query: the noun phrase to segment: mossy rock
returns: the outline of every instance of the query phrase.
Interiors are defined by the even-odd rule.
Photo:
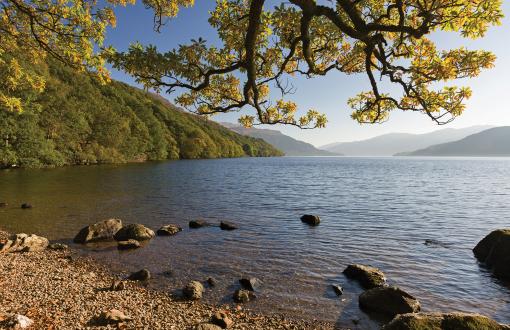
[[[485,263],[493,272],[496,277],[504,279],[510,279],[510,229],[500,229],[492,232],[479,242],[473,250],[475,257],[480,261]]]
[[[406,314],[397,315],[393,320],[382,328],[384,330],[495,330],[510,329],[510,327],[499,323],[485,316],[477,314],[461,313],[410,313]]]
[[[346,266],[348,267],[343,271],[344,275],[349,278],[357,280],[365,289],[369,289],[386,285],[386,279],[384,273],[380,270],[374,267],[356,264]]]

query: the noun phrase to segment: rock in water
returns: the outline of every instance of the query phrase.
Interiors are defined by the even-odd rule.
[[[8,206],[9,205],[5,202],[0,202],[0,208],[3,208]]]
[[[11,235],[7,240],[0,241],[0,252],[5,252],[9,253],[14,252],[32,252],[43,251],[48,247],[49,243],[48,239],[44,237],[38,236],[33,234],[29,235],[22,233],[20,234]]]
[[[142,270],[132,273],[128,278],[128,280],[139,281],[148,281],[151,277],[150,271],[146,269],[142,269]]]
[[[420,302],[414,297],[397,287],[379,287],[377,288],[370,289],[362,293],[359,297],[359,305],[362,309],[383,314],[390,316],[394,316],[398,314],[413,313],[420,311]]]
[[[30,204],[28,203],[24,203],[21,205],[21,209],[31,209],[34,207]]]
[[[196,281],[192,281],[186,285],[183,289],[183,294],[185,298],[192,300],[197,300],[201,299],[204,291],[204,287],[203,286],[200,282]]]
[[[204,220],[199,219],[197,220],[191,220],[189,223],[189,227],[194,229],[204,227],[210,225]]]
[[[131,239],[139,241],[147,240],[151,239],[155,236],[155,232],[141,224],[131,224],[124,226],[114,234],[114,239],[118,241],[126,241]]]
[[[104,312],[103,312],[97,317],[97,321],[100,325],[117,324],[127,322],[132,320],[132,318],[128,316],[125,315],[122,311],[115,309],[111,309],[111,310]]]
[[[241,289],[235,291],[233,297],[234,301],[240,303],[244,303],[248,302],[256,297],[254,293],[248,290]]]
[[[227,316],[229,315],[224,312],[220,312],[222,311],[216,313],[212,316],[211,321],[212,323],[221,327],[222,329],[226,329],[230,327],[233,323],[233,321]]]
[[[339,296],[343,294],[343,288],[339,285],[332,285],[332,287],[335,293]]]
[[[122,227],[122,221],[119,219],[108,219],[103,221],[87,226],[81,229],[79,233],[75,236],[74,241],[76,243],[85,243],[97,241],[102,241],[113,240],[114,236]]]
[[[369,289],[385,285],[386,281],[384,273],[378,269],[374,267],[356,264],[346,266],[348,267],[343,271],[344,275],[349,278],[357,280],[365,289]]]
[[[255,278],[243,278],[239,280],[239,282],[243,288],[244,288],[251,291],[256,291],[259,287],[261,285],[261,281],[259,279]]]
[[[181,231],[182,231],[182,228],[176,225],[170,224],[171,225],[166,225],[157,230],[157,235],[160,236],[171,236],[176,234]]]
[[[130,239],[126,241],[119,241],[118,244],[118,249],[121,250],[137,249],[138,248],[141,246],[139,241],[132,239]]]
[[[225,221],[221,221],[220,224],[220,228],[223,230],[233,230],[238,229],[238,227],[237,225],[230,222]]]
[[[500,229],[492,232],[478,243],[473,250],[475,257],[480,261],[485,263],[490,268],[491,268],[495,276],[502,279],[510,279],[510,229]]]
[[[207,284],[208,282],[209,286],[214,287],[217,285],[217,281],[214,278],[210,277],[207,280]]]
[[[487,317],[478,314],[460,313],[411,313],[398,315],[389,323],[382,327],[383,330],[420,330],[424,329],[437,330],[498,330],[509,329],[510,327],[499,324],[495,321]]]
[[[320,217],[316,215],[315,215],[306,214],[301,217],[301,221],[307,224],[312,226],[316,226],[320,224]]]

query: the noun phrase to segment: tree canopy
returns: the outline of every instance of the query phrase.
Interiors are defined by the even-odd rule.
[[[383,122],[393,110],[421,112],[440,124],[448,122],[462,113],[465,108],[465,100],[471,96],[471,89],[447,84],[457,79],[478,76],[482,69],[493,67],[495,57],[490,51],[462,49],[439,50],[429,35],[437,31],[457,32],[463,38],[482,38],[490,26],[499,24],[502,17],[501,0],[288,0],[217,0],[209,18],[210,27],[216,30],[222,43],[212,44],[200,38],[168,52],[159,52],[156,46],[134,43],[125,53],[103,47],[100,53],[95,53],[93,45],[102,43],[106,26],[115,23],[113,10],[90,1],[62,0],[0,0],[3,9],[0,18],[0,52],[13,49],[24,43],[35,52],[45,51],[73,65],[92,69],[100,76],[104,76],[103,66],[105,58],[119,69],[126,71],[147,87],[160,91],[177,93],[176,101],[185,108],[203,115],[235,111],[245,107],[255,109],[249,114],[243,114],[239,121],[246,126],[257,124],[287,124],[306,128],[323,127],[327,121],[324,115],[312,109],[302,114],[295,103],[285,97],[293,91],[291,81],[296,74],[311,77],[323,76],[335,70],[348,74],[365,74],[371,88],[353,96],[348,103],[353,110],[352,117],[361,123]],[[167,19],[177,15],[180,7],[193,5],[193,0],[143,0],[146,6],[155,9],[154,26],[159,32]],[[386,81],[400,86],[401,93],[386,93],[381,84]],[[126,5],[128,0],[110,1],[111,5]]]

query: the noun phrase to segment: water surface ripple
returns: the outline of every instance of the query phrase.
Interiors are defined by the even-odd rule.
[[[70,241],[77,231],[86,224],[111,217],[121,218],[127,223],[142,223],[154,229],[169,223],[181,224],[186,230],[173,237],[156,237],[145,248],[129,252],[120,252],[110,247],[81,248],[83,252],[111,265],[115,272],[132,271],[147,267],[156,277],[150,286],[174,292],[190,279],[204,280],[211,275],[219,281],[218,288],[207,291],[206,302],[228,302],[240,276],[255,276],[263,280],[263,288],[257,300],[249,304],[252,309],[336,322],[339,327],[378,328],[378,323],[358,309],[357,300],[362,288],[343,277],[342,271],[348,263],[364,263],[380,267],[386,274],[390,284],[397,285],[419,298],[425,311],[469,311],[483,313],[501,322],[510,322],[510,286],[494,278],[473,257],[471,249],[485,235],[492,230],[509,226],[510,196],[510,161],[505,159],[363,158],[289,158],[178,161],[114,166],[76,167],[42,170],[13,170],[0,172],[0,201],[9,202],[10,206],[0,210],[0,227],[17,232],[35,232],[56,240]],[[188,220],[201,217],[211,222],[227,220],[240,224],[240,230],[227,232],[215,227],[193,230],[187,228]],[[300,223],[299,216],[305,213],[319,214],[322,219],[321,225],[313,228]],[[339,284],[345,288],[345,294],[339,298],[335,296],[330,284]],[[19,210],[22,201],[34,204],[33,210]],[[435,240],[438,244],[424,245],[427,239]],[[356,327],[352,322],[353,318],[360,321]]]

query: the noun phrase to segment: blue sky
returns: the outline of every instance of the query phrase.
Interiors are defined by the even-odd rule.
[[[347,99],[368,87],[368,82],[364,75],[348,76],[338,73],[334,73],[327,76],[313,79],[297,77],[292,82],[298,91],[288,99],[296,101],[302,110],[312,108],[327,114],[329,122],[325,129],[303,130],[286,126],[276,126],[268,127],[280,130],[286,134],[318,146],[333,142],[359,140],[390,132],[423,133],[447,127],[458,128],[484,124],[497,125],[510,125],[510,107],[506,98],[510,91],[510,17],[510,0],[505,0],[503,6],[505,17],[501,26],[491,28],[484,39],[475,40],[465,39],[454,33],[435,34],[432,38],[437,41],[438,47],[447,49],[465,46],[471,49],[484,49],[493,51],[498,58],[495,69],[484,71],[478,78],[463,80],[459,84],[470,86],[473,90],[473,96],[468,102],[466,112],[450,124],[439,127],[425,116],[414,113],[404,113],[395,111],[387,123],[372,125],[359,125],[350,118],[350,111],[347,105]],[[116,28],[108,31],[106,43],[124,51],[132,41],[157,45],[160,50],[169,50],[194,38],[202,37],[211,42],[217,41],[215,31],[210,28],[207,22],[208,11],[213,8],[215,0],[196,0],[195,7],[181,10],[178,17],[173,19],[158,33],[153,31],[152,12],[139,3],[135,6],[117,9],[118,23]],[[134,84],[133,79],[121,72],[114,71],[112,75],[115,79]],[[214,120],[236,122],[240,114],[218,115]],[[173,100],[174,95],[165,95],[168,99]],[[248,107],[244,112],[252,111]]]

